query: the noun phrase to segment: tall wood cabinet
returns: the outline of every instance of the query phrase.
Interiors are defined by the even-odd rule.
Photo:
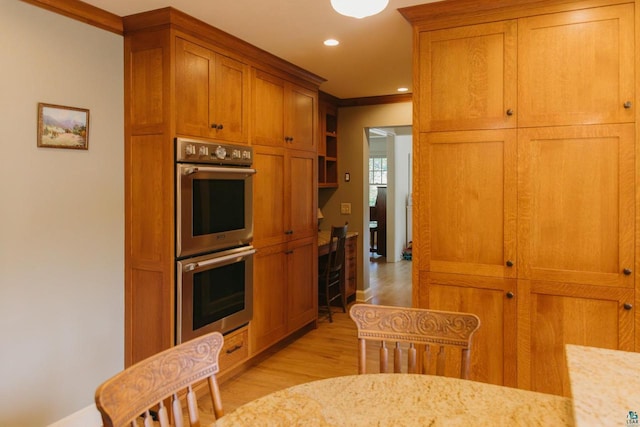
[[[252,346],[256,352],[263,350],[289,334],[317,319],[317,146],[317,123],[318,105],[317,94],[298,86],[286,82],[260,70],[256,70],[252,78],[253,93],[254,141],[254,166],[257,172],[254,181],[254,212],[255,222],[254,245],[258,250],[254,271],[254,317],[251,330]]]
[[[400,9],[414,27],[414,113],[417,134],[414,140],[414,302],[417,306],[476,312],[482,320],[472,358],[472,379],[552,393],[569,395],[563,346],[568,343],[634,351],[638,341],[636,275],[638,269],[636,127],[635,25],[637,4],[633,1],[523,1],[517,2],[452,0]]]
[[[271,340],[270,344],[294,329],[314,321],[317,315],[313,271],[317,262],[315,236],[317,196],[316,158],[317,92],[322,79],[172,8],[166,8],[124,17],[125,91],[125,362],[127,366],[175,344],[175,265],[174,138],[190,137],[245,144],[255,144],[280,138],[275,146],[256,146],[256,222],[254,226],[257,243],[267,245],[259,249],[255,264],[256,315],[249,326],[230,334],[230,344],[250,343],[224,360],[225,369],[231,369],[256,353],[251,344],[255,330],[259,334],[275,322],[261,311],[265,307],[286,306],[286,331]],[[254,75],[266,75],[281,88],[265,97]],[[271,264],[269,256],[274,247],[277,260]],[[278,287],[286,287],[288,292],[277,292]]]

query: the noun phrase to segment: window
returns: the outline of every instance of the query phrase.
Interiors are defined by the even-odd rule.
[[[369,206],[374,206],[377,195],[377,187],[387,185],[387,158],[381,156],[369,157]]]

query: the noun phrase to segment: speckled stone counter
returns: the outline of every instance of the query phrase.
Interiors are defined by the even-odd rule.
[[[425,375],[397,374],[369,374],[333,378],[302,384],[270,394],[240,407],[218,420],[214,425],[219,427],[242,426],[383,426],[492,426],[573,426],[572,400],[563,397],[486,384],[478,382]]]
[[[566,354],[573,401],[576,426],[619,426],[634,425],[639,426],[637,417],[634,421],[633,416],[640,414],[640,353],[629,352],[573,345],[566,345]]]

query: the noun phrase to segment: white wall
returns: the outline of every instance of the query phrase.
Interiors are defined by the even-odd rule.
[[[41,427],[91,406],[96,385],[123,368],[124,318],[123,268],[124,264],[123,169],[123,41],[122,37],[15,0],[0,0],[0,126],[2,130],[0,164],[0,383],[0,426]],[[86,108],[90,110],[89,150],[40,148],[36,147],[37,102]]]
[[[392,242],[391,251],[387,253],[387,262],[396,262],[402,260],[402,252],[407,243],[407,198],[409,194],[411,179],[412,166],[409,162],[410,155],[412,154],[412,136],[402,135],[397,135],[390,139],[391,146],[389,151],[393,153],[393,203],[394,234],[387,237],[388,242]]]

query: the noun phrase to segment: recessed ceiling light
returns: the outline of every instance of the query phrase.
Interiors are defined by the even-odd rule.
[[[340,42],[338,40],[334,39],[328,39],[324,41],[324,45],[329,46],[335,46],[339,45]]]
[[[400,87],[396,90],[399,92],[407,92],[410,90],[406,87]]]

